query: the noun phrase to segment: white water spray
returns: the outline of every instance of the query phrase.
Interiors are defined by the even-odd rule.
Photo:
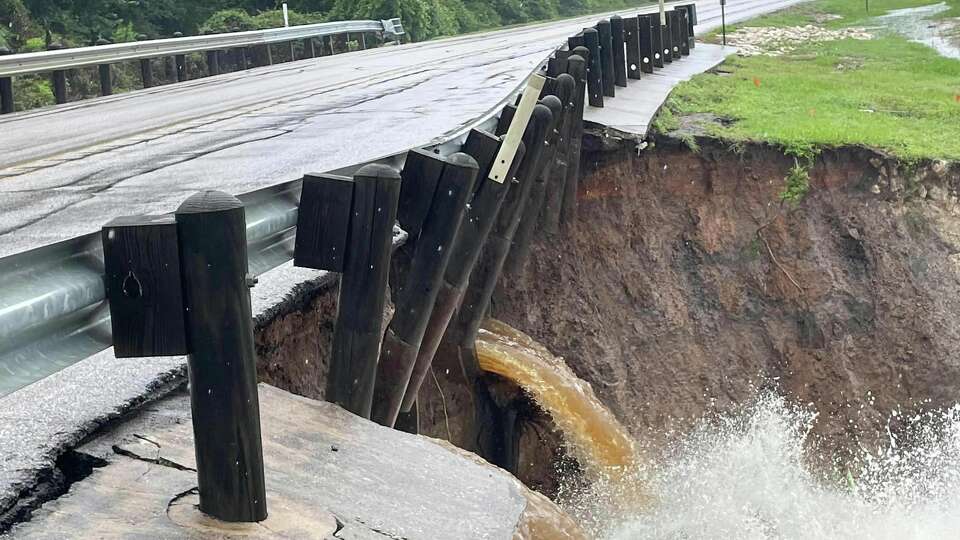
[[[602,508],[596,493],[575,499],[566,509],[592,525],[598,537],[610,540],[664,539],[677,540],[742,539],[747,540],[812,539],[931,540],[960,538],[960,408],[906,420],[913,443],[906,450],[892,439],[878,452],[863,451],[855,465],[861,470],[857,477],[847,472],[846,464],[836,463],[834,474],[820,475],[807,466],[804,456],[812,444],[810,430],[816,414],[790,405],[778,396],[764,395],[741,413],[703,424],[673,445],[641,475],[658,502],[647,511],[626,518],[614,516]],[[823,476],[833,476],[835,480],[825,481]]]

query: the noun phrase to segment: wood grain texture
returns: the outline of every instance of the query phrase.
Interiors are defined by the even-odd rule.
[[[264,520],[267,514],[264,481],[252,314],[247,276],[248,266],[245,215],[242,203],[232,196],[217,192],[202,192],[188,199],[176,213],[189,354],[188,365],[201,511],[227,522],[251,522]]]
[[[348,242],[349,246],[340,287],[338,314],[334,332],[328,390],[329,399],[363,418],[370,418],[380,345],[383,334],[383,317],[392,248],[393,227],[396,220],[401,180],[399,172],[387,166],[375,164],[362,167],[354,176],[354,201]]]
[[[187,355],[183,299],[181,287],[179,248],[176,222],[173,216],[137,216],[114,219],[104,226],[101,232],[104,256],[106,292],[110,307],[114,353],[117,358],[127,358]]]
[[[353,180],[347,177],[332,175],[319,175],[309,174],[304,176],[299,209],[294,254],[294,266],[342,273],[344,267],[353,200]]]

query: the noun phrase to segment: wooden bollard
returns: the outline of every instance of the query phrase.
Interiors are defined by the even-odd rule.
[[[572,76],[565,72],[557,77],[558,85],[558,96],[564,104],[560,130],[560,141],[557,146],[555,158],[552,165],[545,174],[547,183],[547,191],[540,222],[545,231],[552,234],[558,232],[560,227],[565,185],[571,161],[572,148],[573,144],[572,139],[576,120],[575,115],[577,105],[576,98],[577,83]]]
[[[66,79],[66,70],[54,70],[51,74],[52,89],[56,104],[63,104],[68,102]],[[61,50],[65,47],[60,43],[52,43],[46,47],[48,51],[54,51]]]
[[[663,42],[662,27],[660,23],[659,15],[646,15],[649,25],[649,42],[651,58],[651,63],[654,68],[661,68],[665,67],[665,63],[663,55]],[[643,27],[640,34],[643,36]]]
[[[613,44],[612,35],[611,24],[609,20],[602,20],[596,25],[599,41],[601,66],[602,72],[602,81],[603,95],[606,97],[615,97],[615,74]]]
[[[534,178],[530,193],[521,215],[521,219],[512,241],[510,257],[505,265],[505,271],[510,274],[516,274],[521,270],[525,262],[534,233],[538,225],[540,213],[547,195],[547,177],[557,154],[558,147],[560,140],[560,131],[564,107],[564,103],[557,95],[548,95],[539,102],[551,110],[551,120],[548,127],[545,139],[539,174]]]
[[[402,180],[398,210],[398,220],[401,226],[410,236],[411,240],[416,241],[433,204],[435,192],[444,170],[446,162],[431,152],[419,149],[408,151],[401,175]]]
[[[139,62],[140,66],[141,80],[143,88],[151,88],[153,85],[153,77],[152,64],[151,59],[141,59]]]
[[[187,80],[187,76],[186,55],[175,55],[176,78],[178,82],[183,82]]]
[[[640,48],[640,32],[639,19],[636,17],[629,17],[624,20],[624,26],[626,58],[627,75],[629,79],[641,79],[642,67]]]
[[[176,217],[187,341],[192,417],[194,431],[201,511],[218,519],[230,522],[255,522],[267,518],[257,387],[256,358],[249,286],[245,216],[243,202],[223,192],[208,191],[189,197],[176,212]]]
[[[215,76],[220,74],[219,57],[218,51],[207,51],[206,55],[207,65],[207,71],[209,76]]]
[[[683,55],[682,53],[683,43],[686,39],[683,35],[683,26],[686,25],[681,23],[680,10],[675,9],[667,13],[670,25],[671,37],[671,55],[674,60],[681,60]]]
[[[683,56],[690,56],[690,32],[688,20],[689,14],[685,6],[679,6],[673,11],[676,13],[677,23],[677,31],[680,49],[680,54]]]
[[[453,252],[453,243],[456,238],[464,216],[468,199],[472,194],[479,167],[475,159],[465,153],[455,153],[447,159],[435,192],[423,195],[433,200],[417,241],[406,285],[399,293],[393,318],[388,326],[380,354],[375,390],[372,420],[392,428],[399,414],[403,398],[412,374],[426,329],[429,322],[447,265]]]
[[[370,418],[378,357],[383,330],[383,317],[392,249],[393,227],[396,221],[400,184],[400,172],[386,165],[373,164],[362,167],[354,176],[353,201],[348,245],[340,287],[338,313],[334,333],[327,399],[364,418]]]
[[[0,114],[8,114],[13,113],[15,109],[15,105],[13,93],[13,84],[12,77],[0,77]],[[12,54],[11,50],[5,47],[0,47],[0,56]]]
[[[580,54],[589,54],[588,49],[580,47],[574,50],[575,55],[568,58],[568,72],[577,83],[574,98],[575,107],[571,129],[567,175],[564,183],[561,219],[562,223],[573,223],[577,213],[577,197],[579,186],[583,129],[583,117],[585,108],[586,74],[586,59]]]
[[[695,27],[698,23],[697,10],[696,4],[688,4],[680,7],[686,10],[687,15],[686,19],[687,25],[688,47],[690,49],[694,49],[696,41],[695,36]]]
[[[490,300],[509,253],[513,237],[519,225],[523,210],[541,166],[547,130],[552,120],[552,113],[546,105],[537,104],[524,135],[524,143],[527,150],[516,176],[517,182],[511,188],[497,218],[484,249],[485,256],[475,268],[461,306],[454,335],[460,349],[473,350],[477,334],[489,307]],[[468,355],[465,365],[468,376],[474,377],[480,372],[475,357],[471,360]]]
[[[100,96],[109,96],[113,94],[111,67],[109,64],[100,64],[98,67],[99,80],[100,86]]]
[[[656,66],[656,61],[659,55],[655,57],[656,51],[656,46],[654,43],[654,34],[653,17],[649,15],[638,15],[638,20],[640,43],[641,71],[645,73],[653,73]],[[659,66],[662,67],[662,61]]]
[[[589,55],[586,59],[588,63],[586,76],[587,80],[588,101],[591,107],[603,107],[604,97],[603,72],[600,48],[600,39],[597,30],[588,28],[584,30],[583,39],[584,45],[589,51]]]
[[[671,22],[671,17],[669,12],[664,12],[664,20],[659,20],[661,27],[661,47],[662,57],[665,64],[670,64],[673,60],[673,56],[672,52],[673,48],[673,44]]]
[[[627,75],[624,20],[618,14],[610,18],[614,70],[615,86],[627,87]]]
[[[482,131],[473,130],[469,135],[462,151],[476,158],[480,171],[474,196],[453,246],[453,250],[412,372],[404,396],[401,409],[404,413],[412,411],[418,394],[453,316],[460,305],[471,274],[480,256],[483,246],[493,227],[496,218],[525,154],[525,146],[521,143],[507,176],[510,180],[503,182],[495,182],[488,177],[501,144],[500,139]]]

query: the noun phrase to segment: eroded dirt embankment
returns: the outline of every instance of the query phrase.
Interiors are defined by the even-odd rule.
[[[537,237],[528,262],[519,273],[502,277],[492,315],[533,336],[569,363],[640,440],[654,439],[668,426],[683,428],[710,411],[730,410],[770,386],[821,411],[815,430],[825,438],[828,454],[881,436],[895,406],[951,406],[960,396],[960,213],[955,191],[960,185],[960,168],[929,162],[908,167],[868,150],[852,148],[822,152],[810,171],[810,192],[797,204],[780,202],[786,177],[795,160],[768,146],[747,146],[738,153],[715,141],[701,140],[699,153],[674,140],[662,139],[638,156],[632,146],[597,147],[586,155],[578,219],[558,235]],[[304,310],[281,317],[260,335],[260,374],[265,381],[310,397],[322,398],[336,301],[333,289],[304,304]],[[495,400],[512,406],[495,417],[491,430],[501,430],[519,417],[519,478],[550,494],[556,487],[555,467],[564,460],[553,424],[514,388],[492,378]],[[478,442],[468,434],[473,403],[455,359],[439,357],[421,393],[420,431],[474,451]],[[397,253],[392,284],[403,282],[406,249]]]
[[[892,408],[925,401],[928,408],[956,404],[960,391],[960,217],[955,191],[960,183],[960,169],[933,162],[907,167],[863,148],[823,151],[810,171],[810,191],[797,205],[780,201],[794,159],[771,147],[750,146],[737,153],[716,141],[701,140],[699,153],[674,140],[662,139],[638,157],[628,148],[589,156],[577,223],[561,238],[540,238],[523,273],[502,280],[493,314],[539,339],[588,381],[638,437],[645,438],[676,417],[698,418],[708,411],[730,409],[755,397],[758,388],[775,387],[802,403],[812,403],[821,413],[815,430],[825,437],[830,451],[882,433]]]

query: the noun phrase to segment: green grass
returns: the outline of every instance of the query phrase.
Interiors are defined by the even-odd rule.
[[[721,68],[728,73],[699,75],[676,89],[655,124],[659,131],[669,131],[678,125],[678,117],[693,113],[708,113],[733,121],[727,125],[711,124],[706,128],[709,134],[734,142],[759,141],[774,143],[789,149],[805,149],[831,146],[862,145],[886,150],[905,160],[924,158],[960,159],[960,61],[943,58],[931,49],[891,35],[868,41],[844,40],[804,45],[785,57],[732,57]],[[821,0],[800,8],[762,18],[756,23],[765,25],[778,21],[786,25],[807,24],[797,21],[818,11],[849,13],[858,2],[847,0]],[[922,0],[871,0],[871,11],[904,7],[921,4]]]

